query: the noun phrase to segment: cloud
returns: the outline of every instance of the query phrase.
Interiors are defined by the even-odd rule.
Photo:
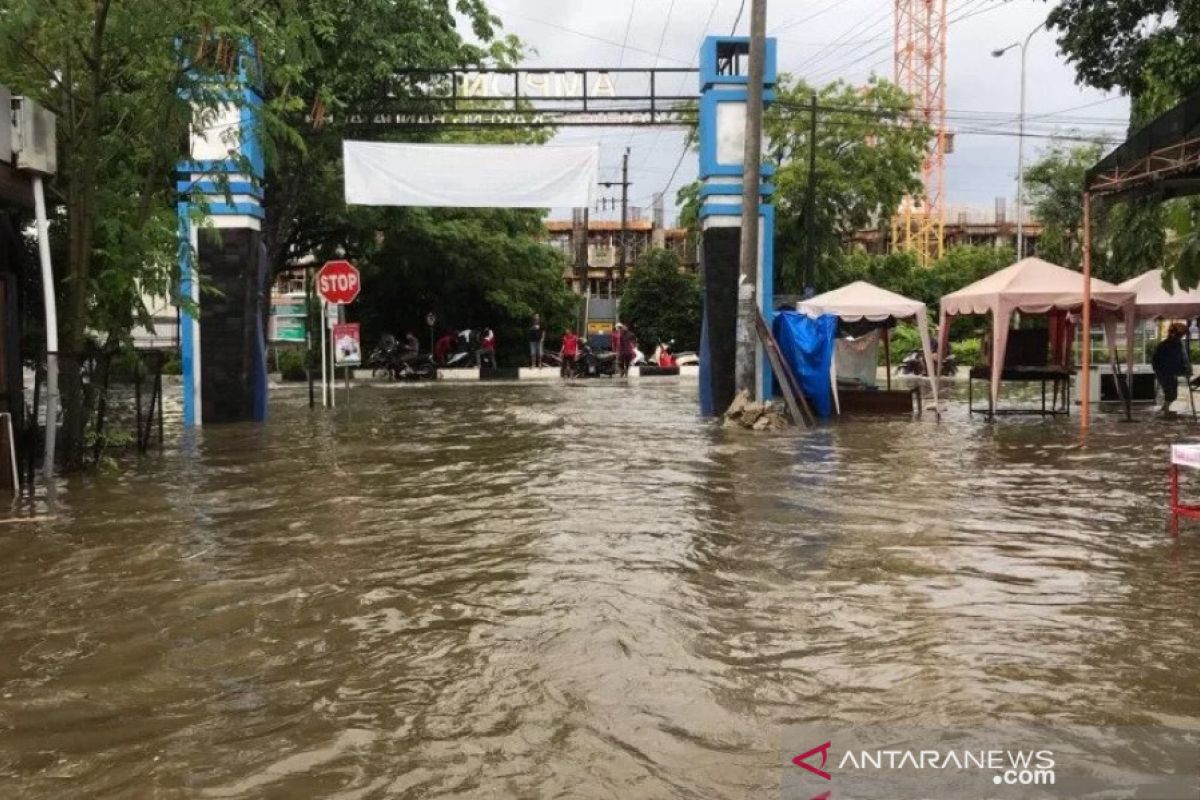
[[[990,51],[1022,39],[1044,19],[1050,6],[1037,0],[949,0],[946,102],[949,126],[957,132],[955,152],[946,160],[946,204],[949,210],[964,206],[990,210],[998,196],[1013,204],[1018,141],[1015,135],[1019,103],[1020,52],[1016,49],[997,59]],[[506,27],[537,50],[526,67],[636,67],[693,65],[704,34],[729,34],[741,0],[496,0],[489,5]],[[779,38],[779,68],[818,83],[840,78],[859,83],[873,73],[892,76],[892,3],[885,0],[817,0],[804,4],[769,2],[768,33]],[[1075,85],[1073,69],[1058,55],[1053,33],[1041,30],[1032,37],[1027,54],[1027,163],[1049,144],[1045,137],[1057,133],[1120,135],[1124,132],[1128,101]],[[616,177],[624,149],[629,146],[633,204],[647,206],[653,193],[665,190],[670,210],[676,190],[696,178],[696,155],[682,154],[684,133],[672,129],[566,128],[557,137],[563,142],[597,141],[601,143],[603,178]],[[739,25],[739,34],[748,31],[748,7]],[[680,163],[677,175],[667,183],[675,164]]]

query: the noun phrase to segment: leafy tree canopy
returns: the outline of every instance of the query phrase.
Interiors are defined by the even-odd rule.
[[[810,244],[815,257],[815,274],[809,278],[819,285],[836,266],[844,236],[890,217],[904,196],[920,188],[919,171],[930,134],[929,128],[911,123],[911,101],[896,85],[873,77],[864,87],[838,81],[817,89],[786,74],[780,81],[777,103],[769,111],[765,124],[769,156],[775,161],[778,212],[777,277],[781,291],[800,291],[803,283],[803,267]],[[809,181],[810,117],[808,107],[814,92],[817,99],[815,192],[811,244],[805,220]]]
[[[645,351],[649,352],[660,342],[675,341],[677,350],[698,350],[701,321],[701,291],[697,277],[690,273],[683,273],[677,254],[672,250],[657,248],[644,252],[631,273],[621,300],[621,318],[634,332]]]
[[[1062,51],[1074,65],[1080,82],[1101,89],[1120,89],[1138,100],[1148,94],[1167,94],[1176,99],[1200,86],[1200,50],[1195,45],[1200,39],[1200,5],[1193,0],[1061,0],[1048,16],[1047,25],[1059,33],[1058,43]]]

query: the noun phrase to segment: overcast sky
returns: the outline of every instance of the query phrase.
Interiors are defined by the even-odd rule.
[[[962,206],[990,215],[997,197],[1005,197],[1010,208],[1014,197],[1018,139],[1015,135],[1019,101],[1020,51],[1016,48],[997,60],[990,51],[1022,39],[1043,21],[1052,4],[1039,0],[948,0],[947,110],[949,127],[957,132],[955,150],[946,161],[947,209],[950,220]],[[542,67],[695,66],[699,44],[706,34],[729,34],[742,0],[487,0],[506,27],[537,51],[524,65]],[[778,37],[779,68],[818,84],[840,78],[859,83],[873,73],[892,78],[893,3],[889,0],[768,0],[768,34]],[[1076,86],[1073,70],[1058,53],[1052,33],[1043,30],[1033,35],[1028,51],[1026,163],[1049,144],[1053,133],[1122,136],[1128,111],[1126,98]],[[653,193],[667,189],[668,218],[673,218],[674,191],[697,177],[696,155],[687,153],[673,181],[667,183],[683,148],[683,133],[670,128],[563,128],[558,141],[602,143],[602,180],[618,178],[621,153],[627,144],[631,147],[631,202],[648,207]],[[748,33],[748,7],[738,26],[738,34]]]

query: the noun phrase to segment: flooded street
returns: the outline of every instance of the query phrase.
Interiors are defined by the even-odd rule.
[[[67,481],[57,515],[0,525],[0,796],[7,798],[400,797],[768,798],[779,796],[781,729],[800,722],[950,724],[1032,719],[1077,724],[1163,724],[1200,728],[1200,525],[1185,523],[1177,539],[1166,528],[1167,445],[1189,435],[1187,423],[1124,423],[1103,414],[1081,449],[1076,420],[1003,419],[995,426],[967,418],[964,402],[952,402],[943,421],[870,421],[774,435],[724,431],[696,416],[695,381],[451,385],[356,388],[351,414],[309,412],[303,390],[275,391],[270,424],[214,427],[116,471]]]

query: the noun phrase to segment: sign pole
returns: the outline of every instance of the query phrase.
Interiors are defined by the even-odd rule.
[[[328,367],[326,351],[326,341],[324,329],[326,323],[328,303],[322,301],[320,307],[320,322],[318,326],[318,334],[321,344],[321,369],[322,407],[328,407],[328,400],[327,387],[328,383],[327,372]]]
[[[331,360],[330,387],[330,408],[336,408],[336,363],[337,359],[334,327],[327,319],[330,356]],[[334,313],[337,314],[337,307],[334,305]]]

